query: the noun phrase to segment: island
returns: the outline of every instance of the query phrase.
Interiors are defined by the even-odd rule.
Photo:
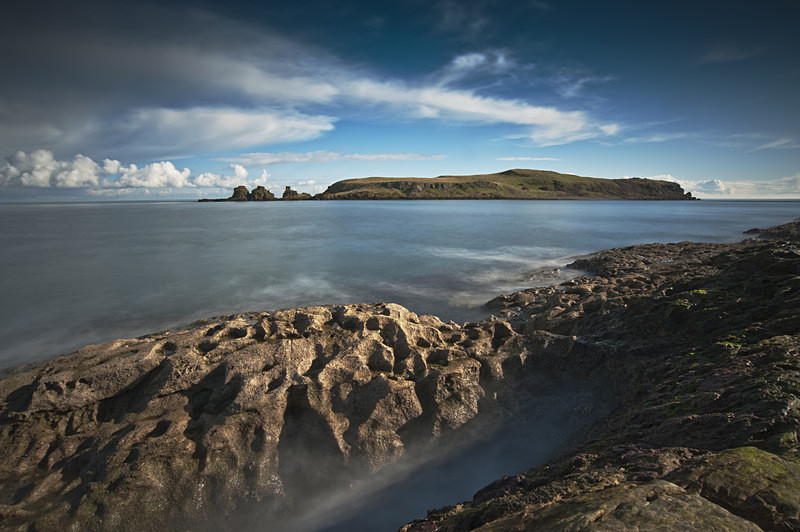
[[[389,303],[335,305],[219,316],[176,329],[90,346],[42,364],[10,371],[0,382],[0,526],[16,530],[130,530],[305,529],[293,519],[315,513],[328,524],[349,507],[345,494],[370,478],[422,475],[430,458],[476,439],[498,437],[498,427],[520,426],[550,413],[578,428],[546,458],[489,483],[467,500],[408,519],[404,532],[483,530],[800,530],[800,220],[776,227],[754,230],[738,244],[656,243],[603,251],[577,260],[570,266],[588,273],[563,283],[499,296],[486,304],[492,318],[457,325]],[[407,469],[393,467],[414,456]]]
[[[695,200],[691,193],[685,192],[678,183],[644,178],[611,179],[586,177],[541,170],[513,169],[497,173],[460,176],[441,176],[434,178],[399,178],[373,177],[341,180],[331,185],[323,192],[315,195],[300,194],[286,187],[282,200],[385,200],[408,199],[469,199],[598,200],[622,199],[627,200]],[[268,201],[276,199],[273,194],[260,186],[251,193],[243,186],[238,186],[230,198],[204,201]]]

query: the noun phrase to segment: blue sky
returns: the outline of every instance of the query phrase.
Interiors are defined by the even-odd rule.
[[[12,0],[4,4],[0,34],[0,201],[221,197],[238,184],[263,185],[279,194],[286,185],[312,194],[343,178],[488,173],[513,168],[536,168],[596,177],[653,177],[677,181],[700,198],[800,197],[800,4],[794,0],[671,2],[518,0],[472,1],[439,0],[296,2],[243,1],[69,2]]]

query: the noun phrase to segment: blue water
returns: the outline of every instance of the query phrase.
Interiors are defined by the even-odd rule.
[[[297,306],[394,300],[418,313],[430,313],[459,322],[484,317],[481,305],[492,297],[531,286],[530,273],[542,268],[564,267],[573,257],[602,249],[640,243],[688,240],[720,242],[741,241],[745,229],[779,224],[800,216],[800,201],[619,202],[615,201],[387,201],[379,202],[194,203],[184,202],[54,204],[0,204],[0,368],[42,360],[88,344],[172,328],[204,317],[250,310],[271,310]]]

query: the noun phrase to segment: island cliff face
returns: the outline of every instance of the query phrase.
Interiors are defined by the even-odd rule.
[[[0,380],[0,527],[11,529],[59,530],[73,526],[89,529],[215,529],[269,523],[302,510],[315,494],[336,490],[367,473],[378,474],[399,457],[448,438],[488,431],[497,423],[529,414],[543,382],[592,388],[602,416],[575,442],[547,463],[521,474],[517,470],[476,493],[472,500],[436,511],[406,526],[405,531],[665,529],[732,530],[800,530],[800,222],[762,231],[764,237],[735,244],[654,244],[607,251],[577,261],[573,266],[593,273],[558,285],[498,297],[487,305],[496,313],[492,320],[461,325],[415,314],[395,304],[347,305],[235,315],[198,322],[187,328],[89,347]]]
[[[538,170],[515,169],[493,174],[466,176],[442,176],[435,178],[380,178],[350,179],[334,183],[323,193],[316,195],[317,199],[617,199],[640,200],[679,200],[694,199],[676,183],[642,178],[622,179],[606,179],[585,177]]]

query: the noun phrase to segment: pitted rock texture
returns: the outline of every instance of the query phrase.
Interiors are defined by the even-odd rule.
[[[480,411],[505,398],[509,412],[515,395],[501,388],[510,380],[522,380],[527,360],[546,350],[552,334],[533,342],[523,339],[503,321],[449,325],[432,316],[419,316],[393,303],[310,308],[238,315],[195,323],[186,329],[87,347],[0,382],[0,502],[0,524],[10,528],[32,524],[38,529],[55,530],[71,525],[101,529],[229,526],[249,503],[268,516],[290,512],[313,493],[333,489],[402,455],[410,444],[427,442],[473,421]]]

